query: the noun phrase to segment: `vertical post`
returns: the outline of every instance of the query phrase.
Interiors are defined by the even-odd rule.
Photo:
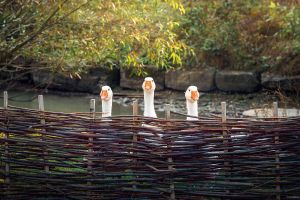
[[[278,102],[273,102],[273,116],[274,118],[278,118]]]
[[[95,99],[91,99],[90,102],[90,110],[91,116],[94,120],[95,118],[95,101],[96,103]]]
[[[133,103],[133,115],[136,116],[138,115],[138,100],[134,100]]]
[[[38,101],[39,111],[44,111],[44,104],[43,95],[38,95]]]
[[[223,124],[223,139],[224,149],[224,153],[228,153],[228,134],[227,130],[226,125]],[[226,123],[227,119],[227,115],[226,102],[221,102],[221,108],[222,116],[221,121],[222,119],[222,123]],[[226,161],[224,163],[224,173],[227,178],[230,174],[230,168],[229,163],[230,162]],[[230,190],[226,190],[226,193],[230,193]],[[227,155],[224,159],[226,160],[227,159]]]
[[[225,123],[227,119],[226,103],[227,102],[221,102],[222,117],[222,123]]]
[[[6,91],[4,91],[4,109],[7,109],[8,107],[8,92]]]
[[[89,147],[88,152],[88,170],[91,174],[92,170],[92,164],[93,164],[91,160],[92,155],[93,151],[93,137],[89,137],[89,141],[88,146]],[[91,99],[90,102],[90,112],[93,122],[95,118],[95,99]],[[88,182],[89,185],[91,185],[91,182]]]
[[[227,113],[226,106],[226,102],[221,102],[221,106],[222,118],[222,123],[225,123],[226,123],[227,119]],[[226,147],[228,144],[228,134],[226,128],[227,127],[223,124],[223,138],[225,140],[223,140]],[[223,151],[228,152],[228,149],[224,148],[226,149]],[[228,163],[227,164],[228,166]]]
[[[134,100],[133,103],[133,116],[136,116],[138,115],[138,100]],[[135,132],[133,136],[133,141],[134,143],[137,142],[137,135]],[[134,121],[138,119],[135,117],[133,119]]]
[[[276,200],[280,200],[281,199],[280,190],[281,190],[280,183],[280,165],[279,152],[280,151],[276,150],[275,158],[276,166],[276,192],[277,192],[276,196]],[[278,102],[273,102],[273,117],[274,117],[276,121],[278,117]],[[279,136],[277,132],[275,134],[275,145],[276,147],[279,143]]]
[[[44,125],[45,125],[44,113],[43,113],[45,109],[44,108],[44,104],[43,95],[38,95],[38,107],[39,111],[41,111],[40,115],[41,119],[41,124]],[[43,151],[44,157],[44,161],[47,162],[47,157],[48,153],[46,149],[44,147],[44,153]],[[48,173],[49,171],[49,166],[46,164],[45,163],[44,170]],[[42,135],[42,141],[46,140],[45,139],[45,135],[43,133]],[[45,131],[45,129],[42,130]]]
[[[175,187],[173,181],[173,180],[170,176],[170,200],[175,200]],[[165,104],[165,116],[166,120],[170,120],[170,115],[171,109],[169,108],[171,108],[170,104]],[[172,157],[169,157],[168,160],[168,170],[171,171],[173,170],[173,164],[172,166],[173,161]],[[168,153],[171,153],[170,147],[168,144]]]
[[[133,120],[135,125],[138,123],[134,122],[138,119],[137,118],[136,116],[138,115],[138,100],[134,100],[132,105],[133,107],[132,106],[133,112],[133,117],[134,115]],[[134,146],[138,140],[138,136],[136,132],[133,133],[132,147],[134,147]],[[137,165],[137,161],[138,160],[134,159],[133,160],[134,165]],[[136,189],[136,185],[134,183],[132,187],[135,189]],[[130,153],[134,154],[134,152],[129,151],[129,153]]]
[[[168,121],[170,118],[170,111],[171,113],[170,109],[171,111],[170,106],[171,108],[170,104],[165,104],[165,117]]]
[[[6,118],[6,130],[7,130],[4,134],[4,138],[5,140],[9,139],[9,133],[7,132],[8,126],[8,115],[7,111],[8,107],[8,95],[7,91],[4,91],[4,106]],[[9,177],[10,171],[10,167],[9,163],[5,163],[5,183],[8,184],[10,183],[10,179]],[[8,152],[9,147],[8,142],[5,142],[5,156],[7,160],[9,156],[9,150]]]

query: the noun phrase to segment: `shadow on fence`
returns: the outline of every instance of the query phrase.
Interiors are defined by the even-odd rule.
[[[221,118],[201,118],[197,121],[193,121],[145,118],[140,116],[118,116],[107,119],[97,119],[98,113],[59,113],[42,111],[11,107],[0,108],[0,163],[1,167],[0,180],[1,199],[108,199],[198,199],[202,197],[211,197],[231,199],[300,199],[300,117],[274,120],[228,119],[222,122]]]

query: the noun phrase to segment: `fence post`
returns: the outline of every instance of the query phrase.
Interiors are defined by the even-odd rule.
[[[8,126],[8,115],[7,111],[8,107],[8,95],[7,91],[4,91],[4,105],[6,121],[6,130],[7,130],[4,134],[4,138],[5,140],[9,139],[9,133],[7,132]],[[6,162],[5,165],[5,183],[8,184],[10,183],[10,179],[9,177],[10,171],[10,167],[9,163]],[[5,156],[7,160],[9,156],[9,150],[8,152],[9,147],[8,142],[5,142]]]
[[[165,117],[168,121],[170,118],[170,113],[171,111],[170,106],[171,108],[170,104],[165,104]]]
[[[7,109],[8,107],[8,92],[6,91],[4,91],[4,109]]]
[[[95,117],[95,99],[90,99],[90,110],[91,116],[93,119],[94,121]]]
[[[175,200],[175,187],[173,182],[173,178],[170,177],[170,198],[171,200]],[[166,120],[170,120],[171,117],[170,116],[171,109],[170,108],[170,104],[165,104],[165,116]],[[172,166],[173,161],[172,157],[169,157],[168,160],[168,170],[171,171],[173,170],[173,164]],[[171,150],[169,150],[170,146],[168,144],[168,153],[171,153]]]
[[[45,109],[44,108],[44,104],[43,95],[38,95],[38,107],[39,111],[41,111],[40,115],[41,119],[40,121],[42,125],[45,125],[45,122],[44,113],[43,113]],[[44,162],[47,162],[47,157],[48,153],[46,149],[44,148],[43,152],[44,156]],[[46,164],[45,163],[44,170],[48,173],[49,171],[49,166]],[[42,135],[42,141],[46,140],[45,139],[45,135],[43,133]],[[42,130],[45,131],[45,129]]]
[[[134,100],[132,105],[133,113],[134,118],[133,116],[134,125],[137,125],[137,121],[136,123],[137,117],[136,117],[138,114],[138,100]],[[134,132],[133,135],[132,143],[132,147],[134,147],[134,146],[138,140],[138,136],[136,132]],[[137,160],[135,159],[133,159],[133,164],[136,165],[137,165]],[[133,184],[133,189],[136,189],[136,184]],[[132,153],[130,150],[129,153],[135,154],[134,153],[134,152],[132,149]],[[135,183],[135,182],[136,181],[132,182]]]
[[[279,152],[276,148],[275,154],[276,170],[276,192],[277,192],[276,196],[276,200],[280,200],[281,199],[280,190],[281,190],[280,183],[280,165]],[[273,116],[277,122],[278,119],[277,119],[279,115],[278,114],[278,102],[273,102]],[[275,134],[275,145],[276,147],[279,143],[279,136],[277,132]]]
[[[133,103],[133,116],[137,116],[138,114],[138,100],[134,100]],[[137,142],[137,135],[135,132],[133,135],[133,143]],[[135,121],[138,119],[135,117],[132,119]]]
[[[222,119],[222,123],[223,123],[226,123],[227,119],[227,113],[226,106],[226,102],[221,102]],[[226,129],[225,131],[226,127],[225,128],[224,124],[223,125],[223,139],[224,139],[223,141],[226,147],[228,144],[228,134]],[[225,166],[229,167],[228,166],[228,164],[230,163],[226,162],[225,161]],[[226,152],[228,152],[228,149],[226,148],[223,150]]]
[[[224,149],[224,153],[228,153],[228,135],[227,128],[224,124],[227,120],[227,115],[226,102],[221,102],[221,107],[222,117],[221,117],[223,129],[223,139]],[[229,163],[228,161],[224,161],[224,171],[225,177],[229,177],[230,173],[230,168]],[[226,193],[229,194],[230,192],[230,190],[226,190]]]
[[[88,170],[91,174],[92,170],[92,164],[93,164],[91,160],[92,155],[93,151],[93,137],[89,137],[89,141],[88,146],[89,147],[88,152]],[[90,102],[90,112],[93,122],[95,118],[95,99],[91,99]],[[88,182],[88,185],[91,185],[91,182]]]
[[[222,117],[222,123],[226,122],[227,118],[227,117],[226,102],[221,102]]]

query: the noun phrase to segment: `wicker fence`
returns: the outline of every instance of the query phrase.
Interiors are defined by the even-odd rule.
[[[201,118],[197,121],[193,121],[145,118],[140,116],[120,116],[104,120],[98,117],[99,113],[58,113],[5,106],[0,111],[0,163],[1,167],[0,176],[0,199],[181,199],[201,199],[201,197],[210,197],[232,199],[300,199],[300,118],[275,119],[261,120],[241,119]],[[44,110],[42,105],[39,110]]]

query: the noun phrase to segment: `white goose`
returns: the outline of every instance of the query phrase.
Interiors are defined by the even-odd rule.
[[[189,86],[186,91],[185,94],[187,110],[187,115],[198,117],[198,104],[199,94],[198,90],[196,86]],[[198,120],[197,118],[189,117],[187,117],[187,120],[193,121],[194,120]]]
[[[146,117],[158,118],[157,117],[154,107],[154,93],[156,86],[154,81],[152,77],[146,77],[143,82],[142,86],[144,93],[144,112],[143,116]],[[161,129],[155,126],[148,124],[142,124],[142,127],[146,128],[152,131],[162,131]],[[143,132],[139,132],[139,135],[150,135],[148,134]],[[159,134],[157,135],[160,137],[163,135]]]
[[[112,103],[113,93],[110,87],[108,86],[103,86],[99,96],[100,96],[100,98],[102,102],[102,117],[111,117],[112,109]]]
[[[102,102],[102,117],[111,117],[112,109],[112,101],[113,93],[110,87],[108,86],[103,86],[99,95],[99,98]],[[83,157],[83,160],[85,161],[89,160],[85,157]],[[105,119],[102,121],[112,121],[109,119]],[[84,133],[88,133],[86,132],[81,132]]]
[[[142,86],[144,93],[144,116],[146,117],[150,117],[157,118],[157,116],[154,107],[154,93],[156,86],[154,81],[152,77],[146,77],[143,82]]]

